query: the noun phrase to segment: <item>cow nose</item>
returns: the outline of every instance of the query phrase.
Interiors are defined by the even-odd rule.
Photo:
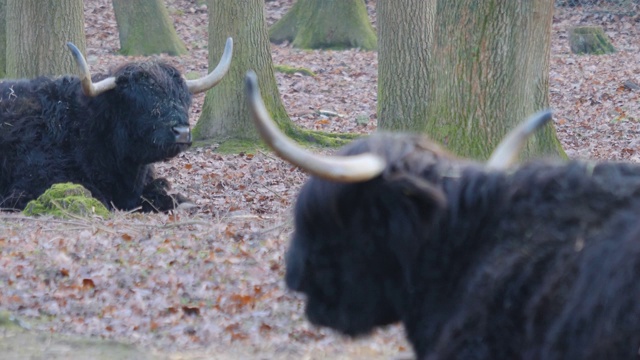
[[[172,130],[175,135],[175,139],[176,143],[191,143],[191,137],[190,128],[187,126],[176,126],[172,128]]]

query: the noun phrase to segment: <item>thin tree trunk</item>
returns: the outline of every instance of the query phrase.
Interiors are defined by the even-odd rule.
[[[175,30],[163,1],[159,0],[112,0],[113,7],[117,22],[122,55],[147,55],[165,53],[172,55],[181,55],[187,53],[186,47],[178,36]]]
[[[435,140],[443,143],[460,155],[478,158],[487,158],[507,132],[528,116],[541,109],[548,107],[550,36],[554,0],[465,0],[453,1],[439,0],[435,28],[437,34],[433,46],[431,78],[428,82],[431,92],[426,130]],[[534,135],[523,152],[525,156],[544,155],[564,155],[551,124],[542,131]]]
[[[42,75],[74,74],[78,71],[65,43],[72,42],[84,53],[85,49],[85,42],[83,4],[82,0],[7,0],[6,35],[6,66],[7,76],[13,78],[30,78]]]
[[[429,104],[428,93],[429,85],[426,81],[429,77],[432,40],[434,36],[433,29],[437,0],[382,0],[377,3],[378,29],[379,34],[378,69],[378,124],[380,128],[388,130],[423,132]]]
[[[6,8],[7,0],[0,0],[0,77],[5,77],[6,75],[6,14]]]
[[[309,49],[328,48],[359,48],[367,50],[372,50],[376,48],[376,34],[369,20],[365,4],[363,0],[298,0],[282,19],[272,26],[270,33],[270,40],[276,43],[289,41],[296,47]]]

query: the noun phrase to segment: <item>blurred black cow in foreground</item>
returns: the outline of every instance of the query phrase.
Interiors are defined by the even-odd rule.
[[[93,84],[86,60],[73,44],[68,44],[80,69],[80,77],[68,76],[57,78],[42,77],[30,80],[13,80],[0,82],[0,209],[23,209],[29,201],[37,197],[53,184],[68,182],[80,184],[91,191],[92,195],[110,208],[129,210],[140,207],[144,211],[167,211],[187,199],[180,195],[172,196],[167,193],[170,185],[166,179],[155,178],[152,164],[175,156],[190,146],[191,142],[188,113],[193,93],[205,91],[217,84],[230,68],[233,44],[229,37],[220,63],[210,74],[198,80],[185,80],[177,69],[165,63],[154,61],[126,63],[110,74],[96,77]]]
[[[640,164],[536,161],[508,170],[509,162],[482,164],[458,159],[419,135],[378,133],[347,145],[337,157],[320,157],[298,147],[279,132],[264,108],[254,75],[248,75],[246,86],[257,125],[266,141],[284,158],[314,174],[300,191],[295,210],[295,229],[286,260],[286,283],[289,288],[306,294],[306,315],[313,324],[327,326],[352,336],[363,335],[380,326],[401,321],[419,359],[636,359],[640,346],[640,185]],[[549,114],[541,113],[532,120],[545,118]]]

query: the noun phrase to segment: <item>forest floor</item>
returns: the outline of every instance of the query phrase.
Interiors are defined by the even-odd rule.
[[[213,146],[193,149],[157,166],[159,175],[169,178],[175,190],[191,198],[198,207],[172,214],[147,214],[116,212],[111,219],[73,219],[31,218],[9,213],[0,213],[0,309],[22,326],[46,334],[86,335],[94,339],[110,339],[132,344],[150,354],[171,359],[245,358],[268,359],[358,359],[409,357],[411,353],[400,326],[391,326],[358,340],[347,339],[327,329],[314,328],[305,321],[303,298],[286,290],[282,281],[284,272],[283,256],[291,233],[291,206],[306,175],[267,152],[220,155]],[[550,93],[558,137],[569,157],[640,162],[640,18],[588,12],[580,8],[558,8],[553,23]],[[298,126],[330,132],[370,133],[376,129],[377,53],[359,51],[302,51],[286,45],[272,45],[273,63],[312,69],[317,76],[276,74],[279,90],[288,113]],[[186,72],[207,73],[207,7],[197,5],[195,0],[166,0],[178,33],[188,47],[190,55],[179,57],[158,56]],[[84,0],[88,62],[95,73],[137,58],[117,55],[119,45],[116,24],[109,0]],[[569,51],[567,31],[572,25],[602,25],[619,52],[601,56],[576,56]],[[266,19],[270,25],[289,9],[294,0],[266,1]],[[198,119],[204,95],[198,95],[191,111],[192,124]],[[79,350],[49,347],[47,351],[60,351],[66,359]],[[12,347],[0,341],[0,351],[10,357]],[[368,1],[371,17],[375,19],[375,1]],[[328,118],[321,109],[339,114]]]

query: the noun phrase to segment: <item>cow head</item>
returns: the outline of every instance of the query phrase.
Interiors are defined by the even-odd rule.
[[[121,152],[120,159],[129,159],[136,163],[147,164],[173,157],[191,145],[191,135],[188,114],[192,99],[192,94],[208,90],[219,83],[228,70],[231,62],[233,43],[229,37],[220,63],[210,74],[198,80],[185,80],[177,69],[168,64],[156,61],[136,62],[124,64],[107,77],[94,83],[91,78],[88,66],[83,56],[73,44],[67,43],[78,66],[83,93],[90,99],[93,108],[110,120],[94,126],[108,128],[106,133],[114,134],[113,139],[116,151]]]
[[[449,164],[448,154],[421,141],[421,137],[393,134],[382,134],[366,139],[357,140],[340,151],[340,155],[376,154],[393,166],[386,166],[381,174],[370,180],[354,183],[342,183],[315,177],[310,178],[300,191],[295,208],[295,228],[286,258],[286,284],[292,290],[304,293],[307,297],[306,314],[311,323],[330,327],[352,336],[369,333],[373,328],[398,321],[401,308],[405,305],[401,289],[406,285],[403,261],[410,259],[414,253],[413,249],[418,243],[412,240],[427,232],[429,225],[422,218],[437,213],[447,205],[443,193],[438,187],[407,171],[414,159],[426,166],[425,171],[432,171],[440,159]]]
[[[295,208],[295,229],[286,259],[286,284],[292,290],[304,293],[307,297],[306,314],[312,323],[330,327],[349,335],[365,334],[376,327],[400,320],[401,307],[406,306],[404,294],[411,289],[411,280],[408,274],[410,265],[421,246],[429,246],[421,242],[448,205],[445,188],[448,181],[455,181],[463,167],[475,166],[481,170],[498,171],[511,165],[522,142],[533,131],[550,119],[549,111],[537,114],[507,137],[486,165],[457,158],[425,138],[417,135],[380,133],[353,142],[341,150],[337,156],[327,157],[314,154],[300,147],[285,137],[271,119],[261,99],[255,74],[249,73],[246,80],[246,90],[255,122],[263,138],[281,157],[306,170],[313,175],[301,190]]]

